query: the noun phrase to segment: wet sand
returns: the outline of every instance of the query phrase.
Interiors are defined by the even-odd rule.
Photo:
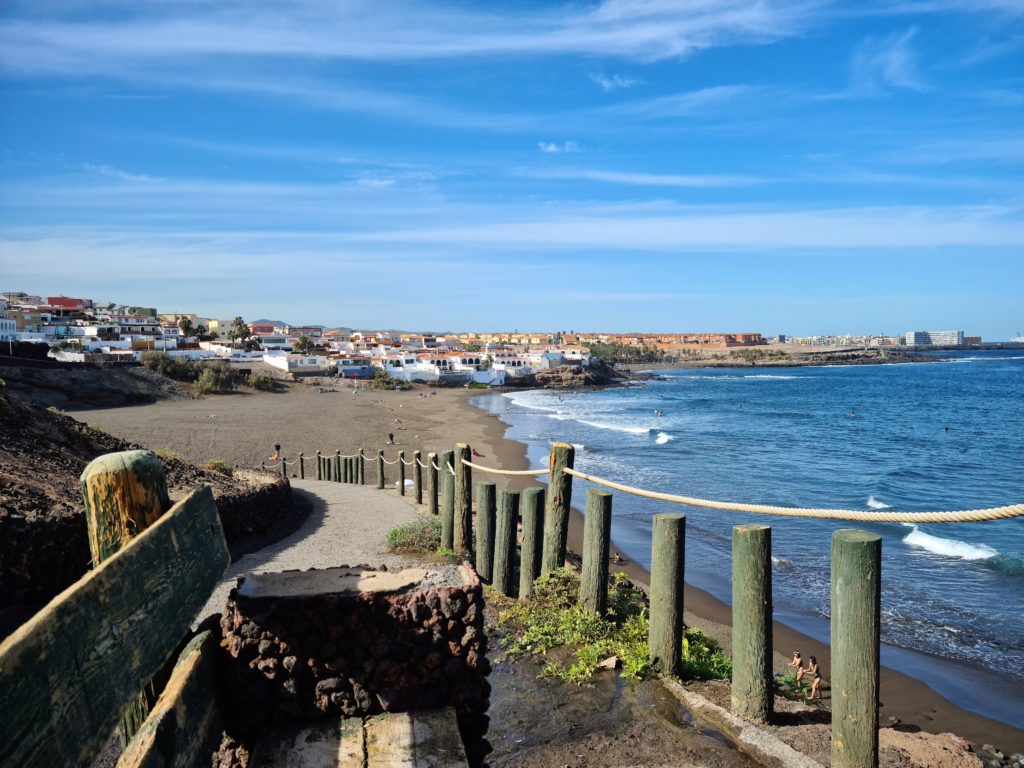
[[[278,441],[286,458],[295,459],[301,450],[308,458],[318,450],[351,454],[362,448],[371,456],[380,448],[390,460],[399,451],[446,451],[459,442],[468,442],[481,454],[474,462],[506,469],[528,469],[525,445],[504,438],[505,426],[497,417],[474,408],[466,402],[476,393],[465,390],[436,390],[436,396],[421,397],[427,390],[404,392],[363,390],[353,395],[350,385],[317,395],[316,385],[291,384],[285,392],[213,396],[200,400],[170,400],[143,406],[81,410],[71,415],[113,434],[159,451],[171,451],[201,465],[216,459],[231,465],[252,466],[269,459]],[[992,743],[1007,753],[1024,751],[1024,731],[960,709],[920,682],[889,668],[882,668],[880,723],[887,724],[889,716],[932,733],[953,732],[977,744]],[[731,609],[706,592],[686,585],[686,623],[698,626],[729,647]],[[794,648],[817,656],[826,670],[832,669],[827,646],[776,622],[774,631],[775,669],[781,672]],[[578,512],[570,518],[569,548],[581,552],[582,518]],[[634,562],[615,567],[640,585],[646,584],[650,575]],[[493,476],[500,486],[522,488],[531,486],[530,479]],[[396,446],[386,445],[388,432],[394,433]],[[374,479],[372,462],[368,462],[368,481]]]

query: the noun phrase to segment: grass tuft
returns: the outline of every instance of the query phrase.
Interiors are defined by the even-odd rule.
[[[441,529],[440,522],[435,517],[421,519],[400,525],[388,532],[387,537],[388,548],[393,552],[404,554],[416,553],[429,554],[435,553],[440,548],[441,540]]]

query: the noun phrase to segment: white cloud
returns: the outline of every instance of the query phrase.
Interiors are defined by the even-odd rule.
[[[83,22],[76,8],[62,15],[60,8],[38,11],[31,5],[20,15],[9,14],[0,28],[0,68],[19,73],[49,72],[75,76],[98,74],[125,75],[142,67],[201,60],[225,68],[246,57],[276,56],[284,59],[393,61],[505,55],[567,55],[606,56],[643,61],[682,58],[694,52],[724,45],[761,44],[799,34],[814,22],[824,0],[607,0],[596,5],[570,4],[528,12],[506,13],[455,10],[430,3],[402,2],[333,2],[313,0],[283,8],[251,0],[228,4],[114,4],[101,18]]]
[[[160,180],[155,177],[129,173],[105,164],[84,163],[79,166],[81,170],[89,174],[113,180],[131,182],[148,182]]]
[[[542,141],[538,143],[538,149],[543,153],[553,154],[560,153],[573,153],[581,151],[579,145],[574,141],[567,141],[561,144],[554,142],[546,142]]]
[[[893,89],[903,89],[921,92],[927,91],[929,87],[918,70],[917,58],[912,43],[917,32],[916,28],[911,28],[901,34],[882,37],[869,37],[864,39],[853,53],[850,63],[850,77],[852,94],[860,96],[872,96],[881,94]]]
[[[610,92],[617,89],[628,89],[641,82],[639,79],[616,74],[608,76],[595,72],[591,72],[588,76],[592,81],[606,92]]]

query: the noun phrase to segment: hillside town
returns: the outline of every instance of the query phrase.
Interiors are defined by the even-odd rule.
[[[191,313],[162,313],[155,308],[63,296],[37,296],[19,292],[0,293],[0,342],[47,346],[46,356],[64,362],[137,363],[145,352],[161,352],[173,358],[263,363],[291,376],[334,375],[350,379],[372,378],[381,370],[394,380],[498,386],[566,366],[589,368],[594,357],[630,362],[661,362],[714,354],[715,350],[755,350],[780,346],[881,348],[978,345],[982,339],[956,331],[931,332],[913,331],[897,336],[856,336],[766,337],[759,333],[716,333],[620,334],[559,331],[542,333],[500,332],[472,332],[433,334],[387,330],[360,330],[257,320],[207,318]]]

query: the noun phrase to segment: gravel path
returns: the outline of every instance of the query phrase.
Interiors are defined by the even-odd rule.
[[[311,511],[301,527],[285,538],[258,551],[246,555],[231,565],[199,616],[197,622],[208,615],[222,611],[231,588],[235,586],[238,576],[251,572],[266,572],[362,564],[396,566],[409,564],[411,559],[387,552],[386,537],[389,530],[424,514],[411,497],[400,497],[395,490],[380,491],[374,486],[363,486],[322,481],[292,479],[291,484],[296,498],[312,505]]]

